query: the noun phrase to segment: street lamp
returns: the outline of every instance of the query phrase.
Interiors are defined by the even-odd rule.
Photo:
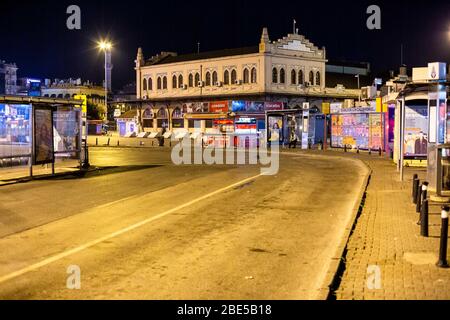
[[[98,44],[98,48],[105,53],[105,86],[104,84],[105,89],[105,101],[106,113],[108,110],[108,91],[111,90],[111,71],[112,67],[111,60],[111,53],[113,46],[111,42],[107,41],[100,41]]]

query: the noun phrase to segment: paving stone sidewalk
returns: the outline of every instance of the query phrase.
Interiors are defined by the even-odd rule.
[[[405,168],[405,182],[399,182],[399,175],[394,164],[385,158],[376,156],[349,154],[344,156],[357,157],[364,161],[372,170],[372,175],[367,191],[364,207],[348,243],[346,257],[346,267],[336,294],[336,299],[393,299],[398,300],[427,299],[450,299],[450,269],[438,268],[435,264],[438,260],[440,228],[440,204],[434,204],[430,206],[429,231],[429,238],[420,237],[420,227],[417,223],[419,218],[411,199],[412,174],[417,173],[422,182],[426,179],[426,168]]]

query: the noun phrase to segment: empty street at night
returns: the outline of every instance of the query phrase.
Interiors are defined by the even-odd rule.
[[[281,168],[278,176],[260,176],[259,166],[176,166],[171,164],[169,149],[114,149],[98,148],[91,151],[92,164],[101,167],[107,164],[110,168],[91,172],[81,180],[68,175],[56,180],[42,180],[3,187],[1,196],[2,210],[0,236],[1,263],[0,274],[0,294],[1,298],[40,299],[224,299],[312,299],[326,296],[330,279],[350,224],[368,173],[362,162],[335,157],[294,153],[281,154]],[[79,265],[81,272],[81,290],[66,290],[67,270],[70,265]]]

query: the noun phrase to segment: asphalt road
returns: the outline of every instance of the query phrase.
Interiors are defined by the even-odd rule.
[[[230,166],[220,165],[174,166],[167,149],[119,149],[93,148],[91,152],[91,162],[99,166],[112,166],[82,178],[67,177],[55,180],[45,180],[0,187],[0,299],[313,299],[318,297],[319,289],[325,287],[324,279],[344,234],[367,173],[363,164],[355,160],[297,153],[281,155],[280,172],[275,176],[260,176],[260,166]],[[68,267],[74,265],[81,269],[81,290],[67,289]]]

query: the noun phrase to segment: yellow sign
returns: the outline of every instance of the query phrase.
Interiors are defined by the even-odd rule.
[[[82,111],[82,113],[86,114],[87,112],[87,96],[85,95],[76,95],[75,94],[74,99],[78,100],[82,100],[83,101],[81,105]]]
[[[325,116],[326,115],[330,114],[330,103],[322,103],[322,112]]]
[[[376,112],[382,112],[382,98],[377,98],[376,101]]]

